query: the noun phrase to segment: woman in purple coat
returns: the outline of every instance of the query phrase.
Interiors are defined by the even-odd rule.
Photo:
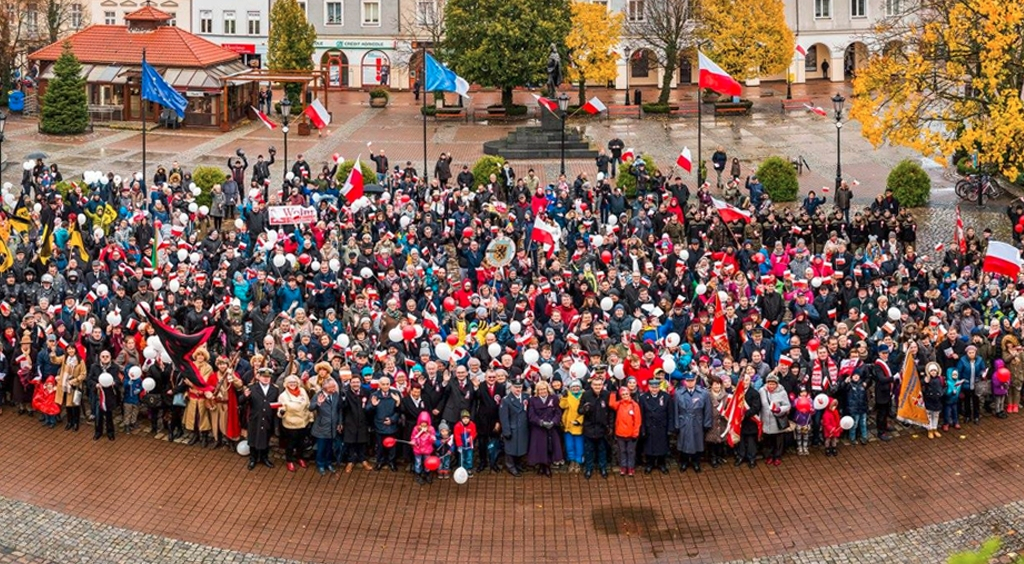
[[[539,381],[535,387],[535,395],[528,400],[527,414],[530,428],[528,457],[528,463],[536,466],[539,474],[551,477],[551,464],[563,461],[563,451],[557,426],[561,419],[561,411],[558,398],[552,395],[550,386],[545,381]]]

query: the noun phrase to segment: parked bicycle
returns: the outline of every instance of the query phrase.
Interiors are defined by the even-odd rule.
[[[1002,194],[1002,190],[990,175],[986,174],[971,174],[957,182],[955,188],[955,192],[961,199],[972,202],[979,202],[979,191],[982,197],[981,202],[997,198]]]

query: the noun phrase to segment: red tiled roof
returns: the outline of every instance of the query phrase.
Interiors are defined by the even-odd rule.
[[[127,26],[105,25],[93,25],[62,40],[49,45],[31,54],[29,59],[43,61],[54,61],[61,55],[64,40],[71,42],[73,52],[83,64],[112,64],[141,65],[142,49],[146,49],[147,62],[155,66],[192,67],[203,68],[239,59],[239,54],[173,26],[164,26],[147,32],[129,32]]]
[[[157,9],[149,5],[147,5],[125,16],[124,19],[127,21],[168,21],[174,18],[170,14]]]

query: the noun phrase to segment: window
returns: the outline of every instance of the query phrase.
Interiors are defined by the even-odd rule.
[[[595,4],[600,5],[606,8],[607,9],[609,4],[608,0],[592,0],[592,3]]]
[[[820,18],[824,19],[831,18],[831,0],[815,0],[815,18]]]
[[[116,25],[116,12],[112,11],[104,11],[104,25]]]
[[[299,5],[301,10],[303,13],[308,15],[306,6],[306,2],[298,2]]]
[[[235,11],[232,10],[223,12],[224,22],[224,31],[223,31],[225,35],[234,35],[236,32],[236,26]]]
[[[82,4],[75,3],[70,6],[70,25],[72,29],[79,29],[82,27],[83,17],[83,9]]]
[[[26,7],[26,32],[30,37],[34,37],[38,32],[38,8],[36,3],[29,3]]]
[[[436,4],[434,0],[417,0],[417,23],[421,25],[433,25],[436,21]]]
[[[247,23],[248,27],[247,30],[249,35],[260,35],[261,25],[261,13],[258,11],[247,11]]]
[[[862,17],[866,17],[866,0],[851,0],[851,17],[858,18]]]
[[[647,78],[650,74],[651,63],[650,54],[645,50],[641,50],[634,53],[631,58],[632,60],[630,77],[634,78]]]
[[[886,16],[896,16],[901,14],[901,0],[886,0],[885,4],[886,6]]]
[[[212,14],[212,10],[200,10],[200,33],[211,34],[213,33]]]
[[[645,17],[644,10],[644,0],[628,0],[627,9],[627,17],[629,21],[637,22],[644,21]]]
[[[380,2],[377,0],[367,0],[362,3],[362,26],[380,26]]]
[[[171,26],[177,26],[176,16],[176,12],[168,12],[168,13],[171,17],[168,23]]]
[[[343,25],[343,4],[339,1],[334,2],[326,2],[325,7],[325,24],[330,25]]]
[[[813,73],[818,72],[817,59],[818,61],[817,46],[815,45],[806,49],[805,64],[805,73]]]

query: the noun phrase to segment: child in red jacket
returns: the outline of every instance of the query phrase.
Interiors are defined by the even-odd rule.
[[[32,405],[35,410],[43,414],[43,424],[50,428],[54,427],[56,423],[56,418],[60,411],[60,406],[55,402],[56,384],[55,377],[51,376],[46,378],[44,385],[37,385],[35,389]]]
[[[829,401],[828,406],[824,412],[822,418],[822,424],[825,443],[825,448],[826,456],[838,456],[838,441],[843,431],[841,427],[841,418],[838,409],[838,401],[834,398]]]
[[[465,468],[469,476],[473,476],[474,460],[474,451],[477,432],[475,422],[471,421],[469,410],[463,410],[460,415],[460,419],[456,424],[454,430],[454,437],[456,446],[459,456],[461,467]]]

